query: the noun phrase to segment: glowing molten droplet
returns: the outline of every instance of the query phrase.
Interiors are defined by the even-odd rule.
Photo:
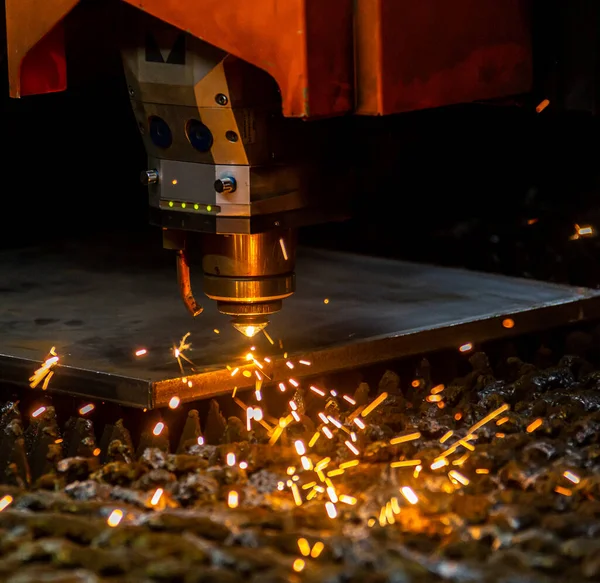
[[[550,104],[550,100],[546,99],[543,99],[536,107],[536,113],[540,113],[546,109]]]
[[[108,526],[112,527],[116,527],[121,521],[123,517],[123,511],[119,509],[115,509],[110,515],[107,520],[107,522]]]
[[[169,407],[172,409],[174,409],[178,407],[180,403],[180,398],[176,396],[175,396],[171,398],[169,402]]]
[[[579,225],[575,225],[577,232],[577,234],[581,236],[592,235],[594,232],[592,227],[590,226],[580,227]]]
[[[0,512],[7,508],[12,502],[13,501],[13,497],[9,495],[7,495],[0,499]]]
[[[153,434],[156,436],[159,436],[162,432],[165,426],[163,422],[158,422],[155,426],[153,430]]]
[[[575,474],[569,471],[565,471],[563,474],[564,477],[572,482],[576,484],[579,484],[580,480],[580,478]]]
[[[321,553],[324,548],[324,543],[320,541],[316,542],[311,551],[311,557],[313,558],[317,558]]]
[[[245,336],[249,338],[253,337],[267,326],[269,322],[257,322],[252,324],[240,323],[233,323],[233,327],[240,332]]]
[[[406,499],[409,502],[414,505],[418,502],[418,499],[416,495],[413,490],[409,487],[402,487],[400,490],[402,494]]]
[[[39,416],[47,409],[43,406],[37,409],[32,413],[32,417],[34,417],[34,418]]]
[[[306,451],[304,444],[301,440],[297,440],[294,445],[298,455],[303,455],[307,452]]]
[[[159,502],[163,494],[164,490],[161,488],[157,488],[157,489],[153,495],[151,501],[151,505],[156,506]]]
[[[326,502],[325,507],[326,507],[326,511],[329,517],[332,519],[336,518],[337,514],[337,510],[335,506],[332,502]]]
[[[94,410],[95,406],[92,404],[88,404],[80,409],[79,411],[80,415],[84,415]]]
[[[228,506],[231,508],[235,508],[238,506],[239,502],[239,497],[237,492],[235,491],[230,491],[228,494]]]
[[[309,556],[311,551],[311,548],[309,542],[304,538],[299,538],[297,542],[300,552],[303,556]]]

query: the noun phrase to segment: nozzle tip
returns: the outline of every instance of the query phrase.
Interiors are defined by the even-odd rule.
[[[236,322],[232,322],[233,327],[247,337],[252,338],[262,330],[268,325],[268,321],[247,323],[248,322]]]

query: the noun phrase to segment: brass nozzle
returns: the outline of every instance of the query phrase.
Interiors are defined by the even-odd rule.
[[[203,235],[203,246],[204,293],[216,302],[220,312],[232,316],[232,323],[234,327],[250,338],[268,325],[268,316],[282,309],[282,300],[292,295],[295,290],[295,263],[296,233],[292,230],[281,230],[255,234],[215,235]]]

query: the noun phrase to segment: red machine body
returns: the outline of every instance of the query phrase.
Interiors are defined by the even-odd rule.
[[[131,5],[266,71],[275,79],[281,91],[283,115],[290,117],[314,118],[335,116],[353,112],[364,115],[384,115],[478,100],[497,98],[528,92],[532,86],[531,0],[348,0],[227,0],[122,0]],[[14,97],[59,91],[66,89],[66,64],[62,22],[79,0],[6,0],[10,93]]]

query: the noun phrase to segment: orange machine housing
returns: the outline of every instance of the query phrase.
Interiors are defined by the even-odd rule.
[[[251,0],[122,0],[127,3],[195,36],[268,72],[276,81],[281,91],[283,115],[290,117],[314,118],[335,116],[354,112],[363,115],[383,115],[526,93],[532,86],[531,0]],[[65,49],[62,22],[80,0],[6,0],[7,33],[10,91],[12,97],[63,91],[67,84]]]

